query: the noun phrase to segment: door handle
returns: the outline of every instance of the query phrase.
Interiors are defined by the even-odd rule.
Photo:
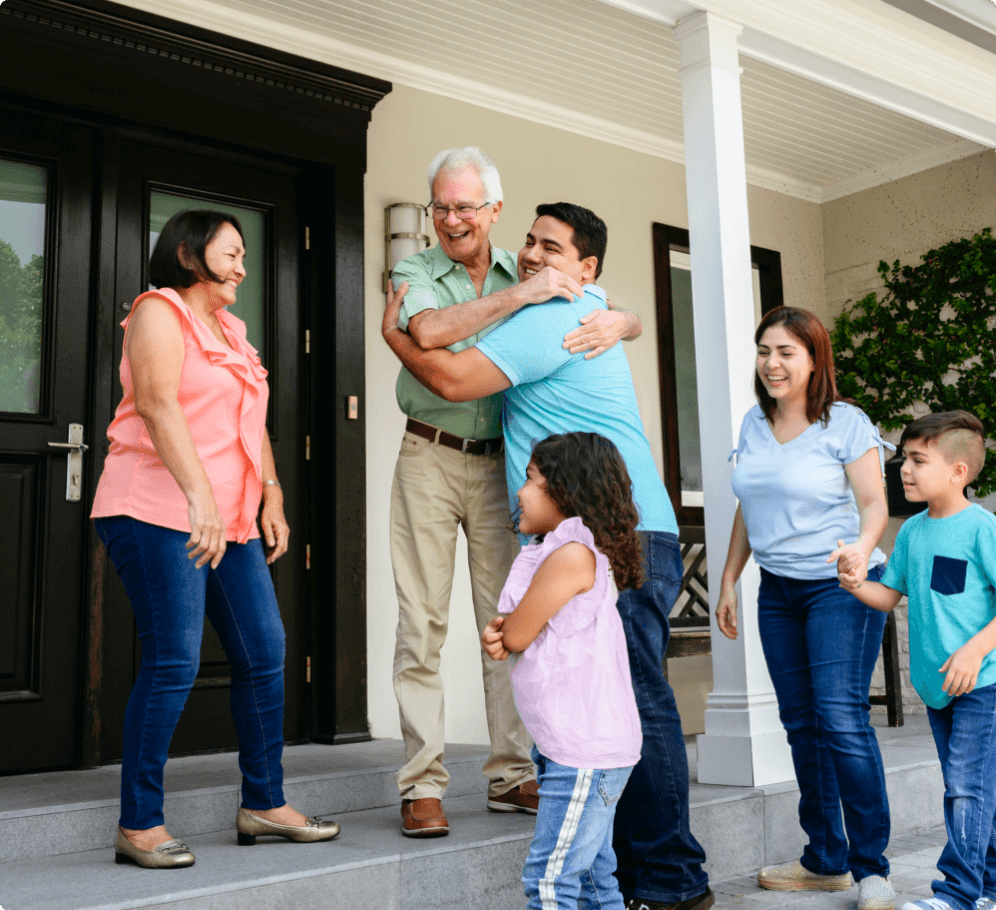
[[[68,430],[68,442],[47,442],[48,446],[56,449],[65,450],[67,454],[67,477],[66,500],[72,502],[81,500],[82,455],[89,447],[83,443],[83,424],[71,423]]]

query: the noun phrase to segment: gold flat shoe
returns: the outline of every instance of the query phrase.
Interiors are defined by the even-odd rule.
[[[321,821],[316,817],[308,817],[306,826],[291,826],[275,823],[252,814],[243,808],[239,808],[237,819],[238,845],[250,846],[255,844],[257,836],[273,835],[282,837],[295,842],[304,843],[326,841],[333,839],[340,831],[339,823],[332,821]]]
[[[160,844],[151,851],[142,850],[133,845],[119,829],[115,845],[115,864],[132,863],[144,868],[177,868],[191,866],[195,863],[195,856],[186,845],[174,839]]]

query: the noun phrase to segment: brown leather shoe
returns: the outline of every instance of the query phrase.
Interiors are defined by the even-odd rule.
[[[514,788],[499,796],[488,798],[487,807],[490,811],[503,812],[521,812],[533,815],[537,815],[539,802],[539,786],[536,780],[530,780]]]
[[[404,836],[413,837],[438,837],[448,835],[450,829],[442,807],[441,800],[436,798],[422,798],[414,800],[403,800],[401,809],[402,821],[401,831]]]

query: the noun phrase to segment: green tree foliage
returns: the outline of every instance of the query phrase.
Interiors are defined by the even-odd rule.
[[[43,257],[35,254],[24,268],[10,244],[0,239],[0,411],[34,411],[37,406],[38,367],[41,351],[41,336],[43,309]]]
[[[880,262],[878,269],[886,286],[883,296],[871,292],[836,318],[832,338],[837,366],[837,381],[841,394],[855,399],[872,420],[888,431],[902,428],[910,421],[914,403],[923,402],[934,412],[963,409],[980,418],[989,440],[996,439],[996,242],[988,227],[974,237],[953,241],[925,254],[917,266]],[[990,455],[981,473],[972,486],[979,497],[996,491],[996,460]]]

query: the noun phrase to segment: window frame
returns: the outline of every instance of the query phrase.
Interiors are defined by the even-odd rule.
[[[652,227],[661,419],[663,446],[664,481],[680,527],[704,527],[704,508],[695,506],[683,506],[681,494],[681,475],[677,399],[677,377],[671,279],[671,251],[690,253],[689,233],[687,229],[654,222]],[[784,303],[780,252],[752,245],[750,249],[752,266],[758,268],[762,316]]]

